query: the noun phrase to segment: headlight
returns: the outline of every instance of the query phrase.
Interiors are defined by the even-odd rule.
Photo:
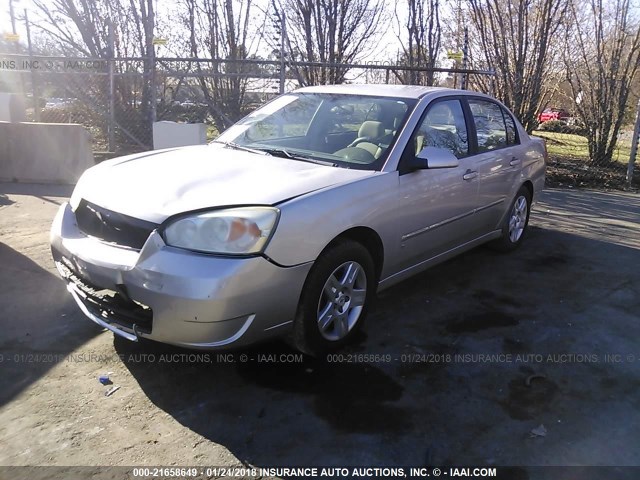
[[[249,254],[261,252],[272,234],[278,217],[278,210],[270,207],[244,207],[213,211],[182,217],[169,224],[164,230],[164,238],[167,244],[172,246],[200,252],[228,254]]]

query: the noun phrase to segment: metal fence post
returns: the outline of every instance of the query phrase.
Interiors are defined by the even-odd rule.
[[[29,60],[29,64],[31,72],[32,92],[32,96],[34,112],[34,119],[36,122],[40,122],[40,115],[39,94],[37,86],[37,80],[36,73],[34,69],[33,56],[33,51],[31,39],[30,28],[27,9],[25,7],[24,12],[25,25],[27,36],[27,41]]]
[[[109,152],[115,152],[115,112],[114,89],[114,54],[115,56],[113,25],[110,19],[109,21],[108,26],[108,40],[109,44],[108,59],[108,72],[109,84],[108,95],[109,107],[108,130],[108,148]]]
[[[639,99],[637,107],[635,124],[628,166],[626,179],[630,187],[633,179],[634,170],[634,166],[637,155],[638,149],[638,145],[640,134],[640,99]]]
[[[157,118],[157,104],[156,65],[155,46],[151,47],[150,63],[151,61],[150,84],[150,91],[151,113],[151,128],[153,127],[153,123],[155,123]]]
[[[147,0],[148,15],[147,19],[148,23],[145,27],[147,60],[149,63],[149,75],[148,82],[150,107],[149,110],[150,115],[149,122],[149,138],[150,142],[149,146],[153,149],[153,125],[157,119],[157,98],[156,57],[154,37],[155,25],[155,13],[152,0]]]
[[[284,15],[284,11],[281,16],[281,31],[280,60],[280,68],[279,89],[279,93],[283,95],[285,88],[286,73],[285,52],[286,24],[285,13]]]

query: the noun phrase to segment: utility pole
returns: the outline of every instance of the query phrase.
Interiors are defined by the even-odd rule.
[[[468,29],[466,26],[464,29],[463,59],[462,62],[462,68],[467,70],[468,62]],[[467,87],[467,73],[463,73],[461,79],[461,89],[465,90]]]
[[[461,48],[461,33],[462,15],[462,11],[461,0],[457,0],[456,5],[456,52],[460,52]],[[458,88],[458,78],[460,78],[460,83],[462,83],[462,74],[453,74],[453,88]],[[455,67],[460,67],[460,60],[456,59],[455,63]]]
[[[11,21],[12,27],[12,32],[15,36],[16,32],[16,23],[14,10],[13,5],[13,0],[9,0],[10,14]]]

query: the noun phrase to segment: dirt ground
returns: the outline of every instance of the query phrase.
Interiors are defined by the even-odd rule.
[[[0,183],[0,465],[399,465],[475,464],[490,465],[640,465],[640,393],[640,197],[632,194],[552,189],[544,192],[531,220],[530,236],[518,252],[504,256],[481,247],[382,293],[374,305],[360,342],[325,363],[297,357],[280,341],[222,357],[161,346],[130,343],[104,331],[81,315],[55,271],[48,247],[48,229],[56,210],[71,192],[65,187]],[[108,398],[97,376],[108,373],[119,389]]]

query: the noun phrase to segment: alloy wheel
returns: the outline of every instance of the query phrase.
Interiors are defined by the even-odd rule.
[[[509,238],[512,243],[517,243],[521,237],[526,226],[528,210],[528,203],[525,196],[521,195],[516,200],[514,203],[509,222]]]
[[[367,288],[367,277],[364,269],[358,262],[350,261],[342,264],[333,271],[326,281],[320,296],[317,311],[317,320],[319,331],[324,338],[331,341],[337,341],[345,337],[355,326],[363,310],[366,298]]]

